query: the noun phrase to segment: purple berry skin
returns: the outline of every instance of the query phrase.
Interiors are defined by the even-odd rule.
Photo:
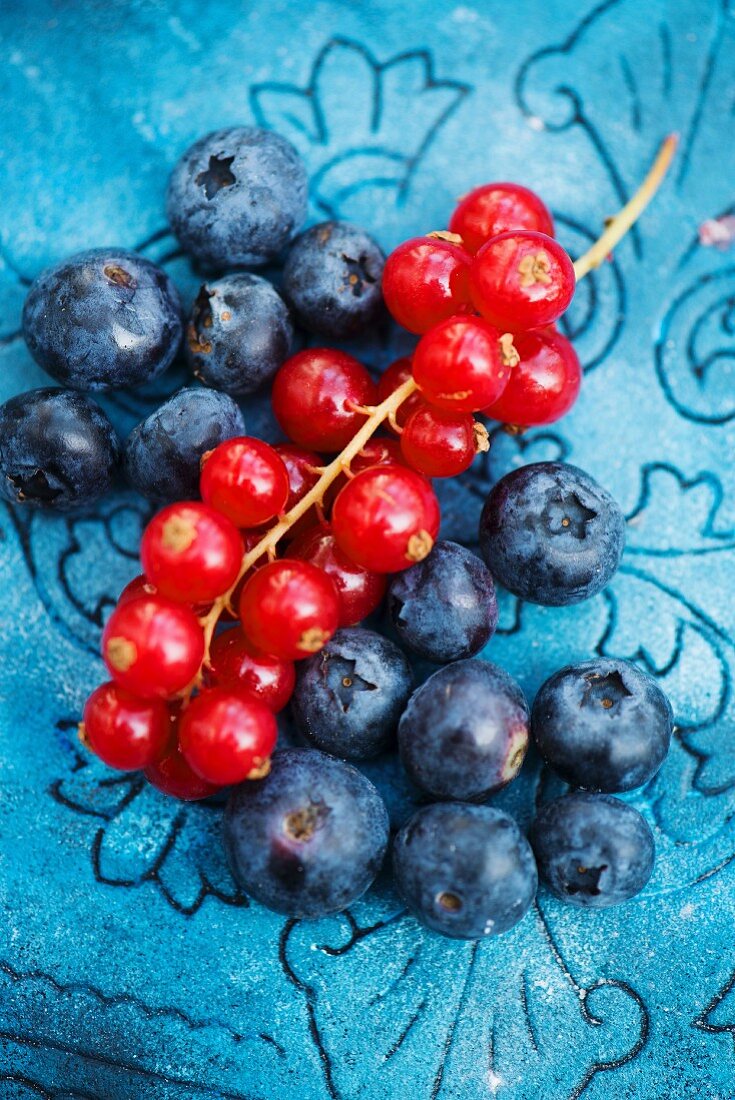
[[[319,917],[344,910],[368,889],[381,867],[390,835],[387,809],[374,785],[355,767],[312,749],[285,749],[273,754],[270,774],[262,780],[249,780],[233,790],[224,815],[225,847],[235,879],[247,894],[274,911],[297,917]]]
[[[618,568],[625,544],[625,521],[618,503],[592,477],[576,467],[558,462],[543,462],[520,467],[501,478],[491,490],[482,512],[479,531],[480,551],[496,582],[524,600],[548,606],[563,606],[587,600],[606,586]]]
[[[610,795],[577,791],[545,804],[539,810],[529,835],[541,877],[556,896],[574,906],[586,908],[605,908],[623,903],[641,892],[651,876],[655,857],[655,845],[650,827],[636,808]]]
[[[528,910],[536,895],[538,876],[531,848],[514,820],[497,808],[453,803],[445,803],[422,807],[396,835],[393,847],[393,868],[397,889],[414,915],[429,928],[451,938],[471,940],[502,934],[516,925]]]
[[[529,740],[529,710],[521,689],[509,674],[491,663],[476,658],[449,664],[433,674],[413,694],[399,724],[399,752],[408,775],[420,789],[435,799],[478,802],[504,787],[517,775],[523,761]]]
[[[274,259],[284,250],[305,220],[307,211],[307,178],[304,166],[294,147],[281,135],[255,127],[234,127],[213,132],[198,140],[185,152],[172,171],[167,191],[167,213],[172,229],[184,249],[206,269],[221,270],[229,268],[262,266]]]

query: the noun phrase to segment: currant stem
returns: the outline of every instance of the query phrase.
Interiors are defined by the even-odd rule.
[[[216,600],[207,614],[200,620],[205,636],[205,663],[208,662],[210,645],[218,619],[231,597],[238,583],[256,561],[273,551],[283,535],[312,507],[320,507],[327,489],[339,476],[349,472],[351,463],[384,421],[392,417],[403,402],[418,389],[413,378],[409,378],[380,404],[371,408],[362,426],[342,452],[323,468],[318,481],[263,537],[243,558],[238,576],[230,590]]]
[[[662,183],[674,156],[679,141],[678,134],[670,134],[663,142],[649,172],[636,192],[628,202],[611,221],[603,233],[587,252],[577,259],[574,263],[575,274],[578,281],[601,264],[630,229],[654,196]]]

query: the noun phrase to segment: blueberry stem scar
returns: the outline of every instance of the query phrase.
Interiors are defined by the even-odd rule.
[[[351,463],[385,420],[394,423],[397,410],[418,388],[413,378],[409,378],[380,404],[363,410],[366,415],[365,422],[342,452],[323,468],[318,481],[263,537],[243,558],[237,579],[230,590],[216,600],[207,614],[200,620],[204,631],[205,645],[204,665],[208,665],[210,646],[218,620],[224,609],[229,606],[237,584],[251,567],[264,555],[273,556],[276,546],[284,534],[312,507],[320,507],[327,490],[337,478],[349,472]],[[669,167],[678,143],[678,135],[672,134],[665,139],[649,172],[640,187],[630,200],[610,222],[602,235],[574,265],[577,282],[599,265],[628,231],[656,193]],[[187,690],[189,694],[200,681],[202,674],[201,668],[196,680]]]
[[[678,143],[678,134],[673,133],[667,136],[663,142],[649,172],[636,192],[628,202],[608,224],[604,232],[588,251],[575,261],[574,266],[575,274],[578,281],[601,264],[630,229],[657,192],[666,174],[674,156]]]

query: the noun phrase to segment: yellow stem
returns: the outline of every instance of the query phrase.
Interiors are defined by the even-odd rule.
[[[630,229],[654,196],[665,177],[678,145],[678,134],[671,134],[663,142],[648,174],[634,195],[610,222],[604,232],[588,251],[575,261],[574,268],[577,281],[601,264]]]
[[[365,422],[344,450],[320,471],[320,477],[315,486],[269,529],[260,540],[243,558],[237,580],[230,590],[216,600],[207,614],[200,620],[205,636],[205,664],[209,659],[210,646],[219,617],[230,601],[238,582],[259,559],[267,554],[272,561],[278,541],[312,507],[320,508],[327,490],[339,476],[349,472],[351,463],[384,421],[396,425],[396,411],[406,399],[418,389],[411,377],[379,405],[367,410]],[[672,160],[678,141],[677,135],[670,135],[663,143],[649,173],[635,194],[610,223],[603,234],[587,252],[574,263],[577,282],[601,263],[629,230],[653,197],[661,183]]]

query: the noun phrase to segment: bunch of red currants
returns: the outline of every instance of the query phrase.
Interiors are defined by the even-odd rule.
[[[273,411],[289,442],[273,446],[251,437],[230,438],[202,457],[200,500],[170,504],[152,518],[140,544],[143,574],[126,587],[105,628],[101,650],[112,680],[95,690],[85,706],[82,738],[105,762],[118,769],[142,769],[153,786],[182,799],[204,798],[223,786],[266,775],[277,735],[275,714],[288,703],[295,681],[294,662],[320,651],[338,628],[359,623],[380,605],[389,576],[428,556],[440,529],[440,509],[429,478],[461,474],[488,444],[488,430],[473,418],[476,412],[517,427],[549,423],[566,413],[577,396],[582,372],[571,344],[553,327],[574,296],[575,272],[570,258],[554,238],[550,212],[533,192],[515,184],[492,184],[475,190],[458,204],[448,231],[406,241],[388,257],[383,276],[383,296],[396,321],[421,338],[413,356],[393,363],[376,384],[362,364],[342,351],[316,347],[288,358],[276,376],[272,393]],[[240,627],[217,633],[220,620],[239,619]],[[394,435],[374,436],[384,426]]]

